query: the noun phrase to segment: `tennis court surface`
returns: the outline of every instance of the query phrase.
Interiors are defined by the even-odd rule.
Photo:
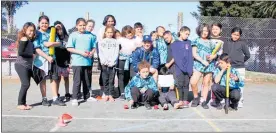
[[[29,111],[21,111],[16,109],[18,93],[19,92],[20,84],[19,80],[11,79],[2,79],[2,132],[19,132],[36,132],[89,132],[96,131],[100,132],[107,131],[121,132],[138,131],[142,132],[147,131],[155,132],[159,131],[164,132],[183,131],[212,131],[216,132],[237,131],[241,132],[246,131],[276,131],[276,99],[275,95],[276,93],[275,84],[267,83],[263,84],[247,83],[245,87],[245,99],[244,108],[242,108],[237,111],[230,111],[229,114],[225,114],[223,110],[217,110],[211,106],[209,110],[205,110],[201,107],[175,110],[171,107],[169,111],[163,111],[159,105],[160,110],[146,110],[144,106],[134,110],[130,109],[126,110],[123,108],[126,101],[104,102],[103,101],[82,103],[77,107],[73,107],[69,101],[65,107],[54,106],[46,107],[40,105],[41,99],[41,95],[39,87],[33,82],[28,92],[27,99],[27,103],[36,105]],[[72,121],[65,127],[61,127],[57,126],[59,116],[64,113],[70,113],[73,117]],[[47,93],[48,99],[51,99],[50,83],[47,83]],[[64,87],[62,82],[61,85],[61,95],[64,95]],[[99,89],[97,83],[93,83],[93,89]],[[72,86],[72,78],[71,80],[70,87]]]

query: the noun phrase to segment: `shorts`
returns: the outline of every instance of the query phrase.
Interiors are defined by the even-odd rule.
[[[61,77],[59,76],[65,77],[69,77],[70,72],[69,71],[68,67],[65,67],[67,68],[57,66],[57,68],[58,76]]]
[[[51,69],[48,72],[47,76],[45,76],[46,74],[44,71],[39,68],[35,66],[33,66],[33,77],[36,83],[38,84],[43,80],[49,79],[53,80],[57,80],[59,79],[58,74],[57,65],[54,61],[51,65]]]
[[[49,71],[47,77],[46,75],[46,79],[57,80],[59,79],[58,72],[58,67],[56,62],[54,61],[55,62],[51,63],[51,67]]]

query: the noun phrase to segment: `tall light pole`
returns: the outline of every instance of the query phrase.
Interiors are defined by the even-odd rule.
[[[177,23],[177,30],[181,30],[180,29],[183,25],[183,12],[178,12]]]

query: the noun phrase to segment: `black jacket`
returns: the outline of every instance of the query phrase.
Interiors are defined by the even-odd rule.
[[[229,40],[231,41],[226,41],[223,47],[223,53],[227,53],[229,56],[231,60],[231,63],[232,67],[237,68],[245,68],[245,64],[244,63],[250,58],[250,54],[249,49],[246,43],[246,42],[240,40],[236,41]]]

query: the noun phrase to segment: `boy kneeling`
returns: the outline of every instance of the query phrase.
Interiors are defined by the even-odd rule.
[[[219,58],[219,68],[216,69],[214,73],[214,80],[215,84],[213,85],[212,86],[212,90],[216,98],[215,99],[215,103],[217,103],[213,106],[216,107],[218,109],[222,109],[222,106],[220,102],[221,101],[225,98],[226,98],[226,73],[227,69],[231,66],[230,61],[228,54],[223,53]],[[240,93],[240,87],[242,87],[244,86],[244,82],[240,76],[236,69],[231,67],[230,74],[230,78],[229,89],[230,87],[229,94],[229,98],[231,102],[230,107],[235,110],[237,110],[239,100],[241,96]]]
[[[151,109],[150,103],[152,100],[154,96],[154,94],[158,92],[157,86],[155,81],[152,76],[149,76],[150,66],[150,64],[144,61],[143,61],[138,65],[138,69],[139,71],[137,75],[133,77],[129,84],[125,87],[125,96],[131,105],[131,109],[134,109],[138,107],[138,102],[144,102],[144,105],[148,110]]]

